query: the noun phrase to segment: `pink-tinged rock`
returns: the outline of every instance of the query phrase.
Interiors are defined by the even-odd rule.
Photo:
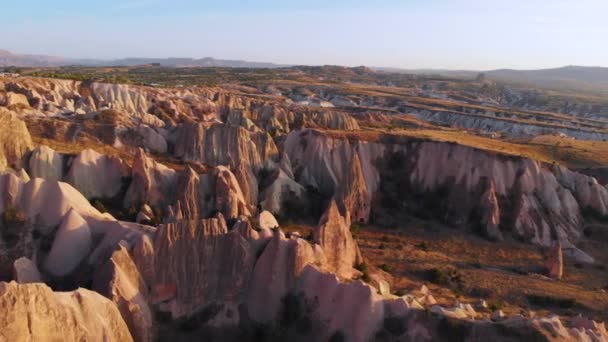
[[[345,278],[350,278],[356,273],[353,267],[362,262],[362,258],[359,249],[350,232],[350,228],[346,223],[344,217],[341,216],[337,205],[335,201],[331,201],[330,205],[321,219],[318,226],[313,232],[314,241],[322,247],[326,258],[329,270],[335,273],[340,277]]]
[[[242,215],[247,216],[251,216],[251,208],[248,204],[236,178],[232,172],[227,167],[221,166],[216,167],[214,172],[215,180],[215,209],[223,214],[227,219],[235,219]]]
[[[339,198],[342,204],[350,214],[350,220],[353,222],[368,223],[371,209],[371,194],[368,192],[367,185],[358,154],[354,153],[351,159],[351,163],[344,181],[339,185],[336,198]]]
[[[159,226],[154,242],[154,252],[155,272],[154,281],[150,285],[153,289],[160,285],[176,285],[176,293],[170,304],[172,316],[176,318],[193,314],[212,302],[237,303],[244,299],[245,291],[248,287],[255,259],[248,242],[236,230],[228,233],[225,223],[221,217],[198,221],[185,221]]]
[[[251,286],[248,296],[249,313],[252,318],[259,322],[269,322],[275,319],[280,310],[283,298],[294,288],[296,279],[307,265],[312,264],[324,265],[324,256],[302,239],[292,240],[287,240],[278,228],[272,238],[265,247],[254,268]]]
[[[159,163],[148,157],[142,149],[138,149],[133,163],[132,176],[132,181],[125,196],[124,203],[125,207],[133,206],[138,207],[147,202],[151,205],[162,208],[174,202],[177,178],[175,171]]]
[[[44,269],[53,276],[62,277],[71,273],[84,259],[91,251],[92,237],[90,228],[86,221],[72,208],[65,216],[57,232],[51,249],[44,262]]]
[[[146,284],[152,284],[154,281],[155,270],[154,269],[154,263],[155,265],[154,256],[155,256],[153,242],[147,234],[141,234],[137,240],[132,251],[132,258]]]
[[[76,156],[71,165],[70,169],[65,177],[65,181],[73,186],[77,189],[88,199],[98,198],[107,199],[112,198],[117,195],[123,185],[123,179],[129,176],[130,171],[127,164],[118,157],[102,155],[91,149],[85,149]]]
[[[558,242],[553,245],[550,250],[547,258],[546,265],[548,276],[554,279],[560,280],[563,276],[563,258],[562,245]]]
[[[500,209],[497,197],[496,198],[495,186],[494,182],[491,182],[489,188],[481,197],[481,223],[485,228],[485,232],[486,236],[493,240],[500,241],[504,239],[499,227],[500,225]]]
[[[25,257],[21,257],[13,262],[13,280],[21,284],[33,283],[37,283],[42,282],[42,277],[35,263],[30,259]]]
[[[107,298],[116,304],[134,340],[142,342],[154,341],[155,337],[155,328],[152,313],[148,305],[149,294],[148,293],[148,287],[130,256],[125,247],[120,246],[112,255],[109,261],[96,269],[93,281],[93,289]]]
[[[176,198],[179,202],[183,217],[187,220],[198,220],[200,217],[200,178],[198,174],[196,174],[192,168],[188,166],[187,168],[178,175]]]

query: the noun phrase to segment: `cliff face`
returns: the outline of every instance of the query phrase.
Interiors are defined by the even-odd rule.
[[[17,116],[0,108],[0,170],[10,167],[17,169],[21,168],[24,164],[24,155],[33,148],[33,145],[30,134],[24,122],[18,119]]]
[[[336,194],[346,203],[356,203],[357,218],[365,220],[369,218],[365,213],[366,192],[372,196],[372,216],[381,221],[392,211],[408,210],[416,214],[430,216],[456,226],[486,224],[482,228],[488,236],[498,238],[505,233],[547,247],[556,239],[570,247],[581,235],[581,208],[586,208],[605,216],[608,191],[593,178],[559,167],[553,167],[525,158],[504,156],[454,144],[413,140],[399,144],[378,142],[369,142],[328,136],[313,130],[290,133],[285,142],[285,149],[301,184],[315,187],[329,196]],[[341,189],[346,185],[351,185],[348,192]]]
[[[253,133],[244,128],[219,124],[210,125],[202,124],[183,124],[176,131],[175,156],[187,161],[193,161],[212,166],[226,165],[233,169],[242,164],[249,165],[255,172],[267,166],[272,166],[272,161],[278,158],[278,150],[271,137],[265,133]]]
[[[54,292],[44,284],[37,284],[19,285],[13,282],[9,283],[0,282],[0,307],[3,312],[11,314],[0,315],[0,339],[8,341],[35,340],[80,341],[133,341],[128,329],[119,312],[112,302],[97,293],[83,289],[72,292]]]

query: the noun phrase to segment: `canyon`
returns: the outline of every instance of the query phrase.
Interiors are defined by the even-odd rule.
[[[463,88],[446,80],[399,78],[404,84],[387,84],[384,73],[345,67],[337,72],[288,68],[277,71],[277,79],[188,86],[154,86],[28,76],[0,78],[0,308],[14,313],[0,318],[0,340],[54,339],[58,330],[66,340],[149,341],[163,340],[432,341],[517,341],[607,341],[604,323],[608,302],[604,287],[590,286],[605,279],[608,190],[605,179],[608,124],[602,112],[608,105],[582,97],[579,104],[562,105],[571,99],[557,97],[545,104],[528,98],[528,91],[487,81],[475,81]],[[534,259],[534,264],[504,267],[479,258],[471,269],[539,282],[566,296],[558,298],[527,293],[529,303],[483,290],[473,294],[463,291],[463,275],[473,261],[454,272],[432,267],[418,273],[394,269],[420,267],[407,261],[423,254],[431,260],[444,258],[433,235],[484,250],[511,248],[521,253],[504,259]],[[413,224],[423,227],[421,232],[407,228]],[[327,83],[315,76],[326,72]],[[402,245],[413,238],[417,244]],[[447,256],[451,262],[462,256]]]

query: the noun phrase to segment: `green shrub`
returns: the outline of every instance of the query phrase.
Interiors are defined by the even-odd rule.
[[[429,251],[429,244],[428,246],[427,242],[422,242],[416,245],[417,250],[418,249],[426,252]]]
[[[92,203],[93,207],[99,211],[99,212],[104,213],[108,212],[106,208],[102,202],[100,200],[96,199],[92,201]]]
[[[362,272],[361,280],[367,283],[371,282],[371,278],[369,274],[369,270],[367,264],[363,263],[360,264],[355,266],[355,269],[360,270],[358,271]]]
[[[576,300],[571,298],[563,298],[547,296],[537,295],[530,295],[526,298],[528,298],[529,303],[533,305],[546,307],[549,306],[554,307],[558,307],[564,309],[571,309],[577,306]]]
[[[384,271],[388,273],[392,272],[393,271],[393,267],[391,265],[385,264],[381,264],[379,268]]]
[[[8,206],[2,214],[2,223],[6,226],[18,224],[23,224],[27,221],[27,217],[24,213],[17,209],[12,206]]]

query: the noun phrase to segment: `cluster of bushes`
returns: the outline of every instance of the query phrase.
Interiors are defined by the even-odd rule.
[[[361,272],[362,272],[361,280],[367,283],[369,283],[371,280],[368,267],[366,263],[362,263],[360,264],[355,266],[355,270],[356,269]]]
[[[462,276],[460,272],[456,269],[448,268],[446,269],[434,268],[427,271],[427,275],[426,276],[427,280],[438,285],[446,286],[451,285],[460,285],[462,282]]]
[[[576,307],[577,303],[575,299],[569,298],[563,298],[547,296],[539,295],[527,295],[528,302],[532,305],[547,307],[557,307],[563,309],[571,309]]]
[[[23,234],[24,229],[23,228],[27,221],[27,216],[22,212],[14,207],[10,206],[9,205],[1,215],[1,225],[0,229],[2,238],[8,247],[14,246],[19,240],[20,235]]]

